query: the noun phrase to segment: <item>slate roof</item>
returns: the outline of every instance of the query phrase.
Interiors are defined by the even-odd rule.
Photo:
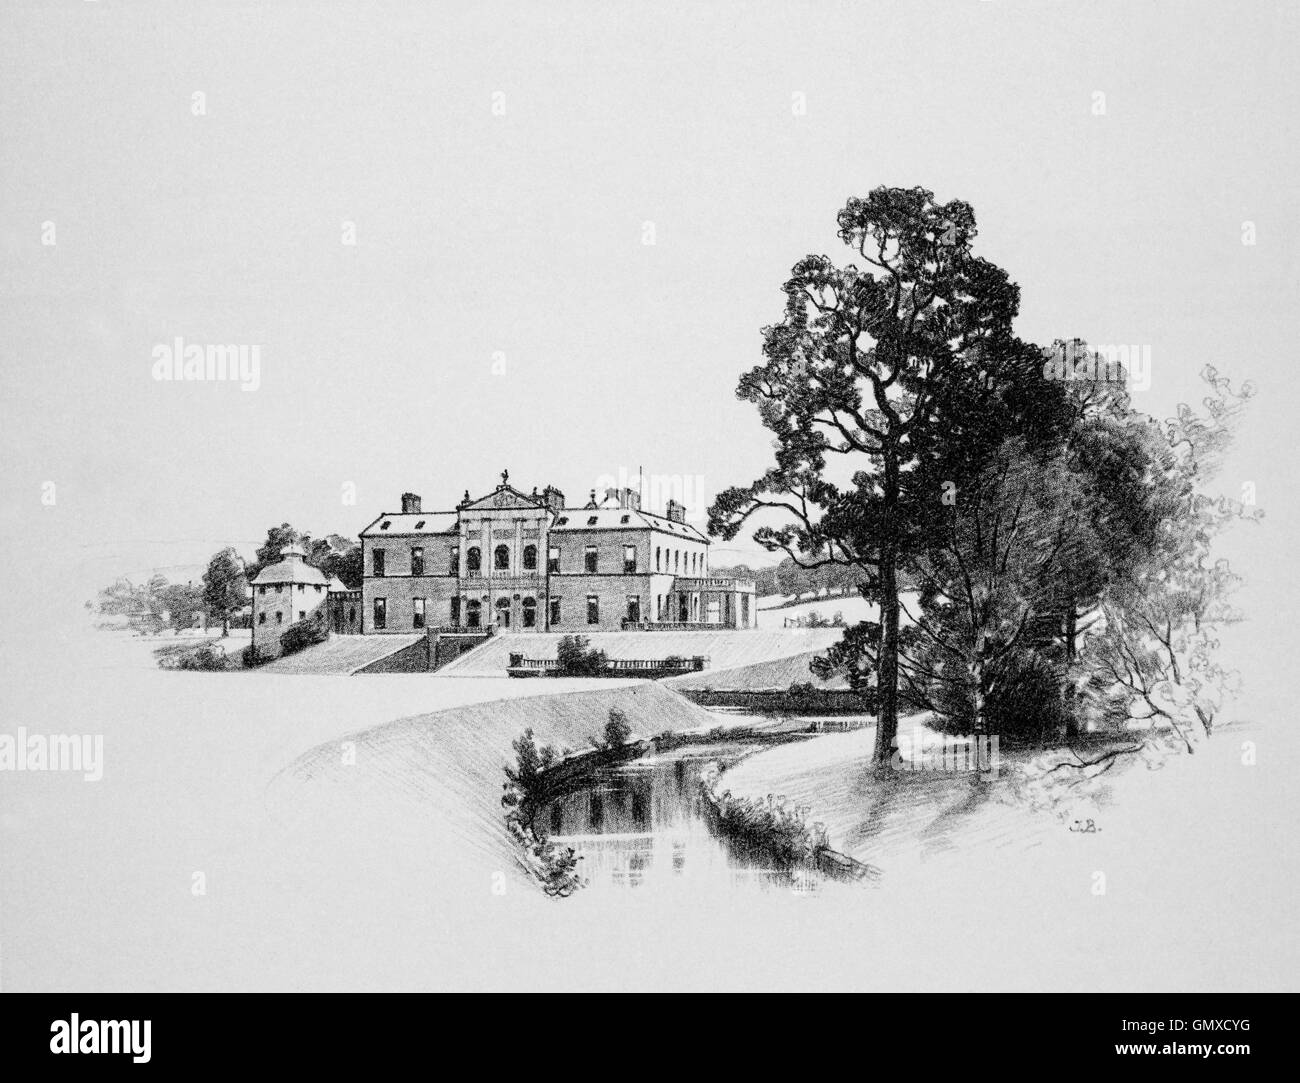
[[[615,508],[580,508],[563,510],[549,528],[553,533],[592,530],[610,530],[651,529],[678,536],[686,540],[709,543],[709,539],[692,525],[677,522],[655,514],[634,509],[613,507]]]
[[[362,537],[382,537],[392,535],[439,535],[457,532],[457,511],[440,511],[424,513],[393,513],[381,515],[360,532]]]
[[[263,568],[251,583],[259,586],[268,584],[299,583],[310,585],[327,585],[327,579],[320,570],[299,560],[284,560]]]
[[[559,512],[551,521],[550,530],[556,532],[591,530],[609,530],[652,529],[687,540],[709,544],[708,536],[692,525],[675,521],[653,513],[606,504],[599,507],[568,508]],[[458,511],[439,511],[423,513],[387,513],[378,517],[360,532],[360,537],[371,538],[394,536],[456,535],[458,529]]]

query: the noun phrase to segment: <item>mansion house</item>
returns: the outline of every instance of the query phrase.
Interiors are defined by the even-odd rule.
[[[474,500],[467,492],[455,510],[425,512],[418,494],[403,493],[400,512],[383,513],[362,530],[363,586],[337,611],[336,632],[407,633],[424,629],[512,632],[754,628],[757,614],[753,581],[709,575],[709,538],[685,520],[685,507],[670,499],[664,516],[642,510],[635,489],[608,489],[599,501],[593,489],[589,503],[579,508],[566,507],[563,493],[551,486],[527,495],[508,484],[508,471],[494,491]]]

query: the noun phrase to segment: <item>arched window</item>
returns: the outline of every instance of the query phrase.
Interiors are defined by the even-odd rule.
[[[537,614],[537,602],[535,598],[527,597],[523,600],[522,607],[522,623],[524,628],[532,628],[536,626]]]
[[[661,547],[656,547],[655,554],[655,568],[656,572],[661,571]]]
[[[496,614],[497,624],[502,627],[509,627],[510,623],[511,603],[509,598],[502,597],[496,603]]]
[[[480,549],[475,546],[469,548],[466,555],[467,572],[479,572],[481,565]]]
[[[680,551],[674,551],[674,572],[680,572]]]
[[[471,628],[479,628],[481,625],[481,602],[476,599],[472,599],[467,604],[467,625]],[[471,550],[471,552],[477,552],[477,550]]]
[[[522,557],[522,565],[525,570],[535,570],[537,566],[537,546],[530,544],[524,547]]]
[[[507,546],[503,544],[496,547],[494,551],[494,568],[497,570],[509,570],[509,550]]]

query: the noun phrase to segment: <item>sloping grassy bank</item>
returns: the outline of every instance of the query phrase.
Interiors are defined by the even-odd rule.
[[[648,683],[638,686],[528,697],[474,704],[398,720],[310,749],[277,775],[269,790],[272,806],[282,817],[301,818],[352,807],[371,819],[382,809],[401,817],[414,838],[427,837],[430,848],[447,857],[462,872],[471,867],[492,870],[514,867],[514,843],[507,832],[500,802],[505,765],[515,760],[511,742],[530,727],[538,744],[579,750],[601,737],[612,708],[624,713],[634,737],[711,725],[715,720],[709,713],[659,685]]]
[[[878,775],[869,767],[875,739],[874,726],[842,734],[826,734],[813,741],[784,745],[753,754],[723,773],[721,782],[736,798],[765,803],[769,797],[809,809],[809,819],[824,824],[829,846],[857,860],[889,871],[901,865],[930,860],[957,847],[1029,849],[1039,843],[1055,826],[1051,818],[1037,817],[1015,802],[1006,800],[1007,778],[983,781],[973,772],[947,772],[936,770],[904,770]],[[916,743],[928,732],[918,718],[901,723]]]

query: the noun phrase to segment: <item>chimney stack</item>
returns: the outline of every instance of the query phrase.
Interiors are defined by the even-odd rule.
[[[421,497],[415,493],[402,493],[401,502],[401,506],[402,514],[419,514],[421,511]]]
[[[671,521],[685,524],[686,506],[670,498],[667,505],[666,517]]]
[[[622,488],[612,487],[606,487],[604,495],[604,501],[615,500],[620,509],[640,510],[640,496],[637,490],[627,487]]]

